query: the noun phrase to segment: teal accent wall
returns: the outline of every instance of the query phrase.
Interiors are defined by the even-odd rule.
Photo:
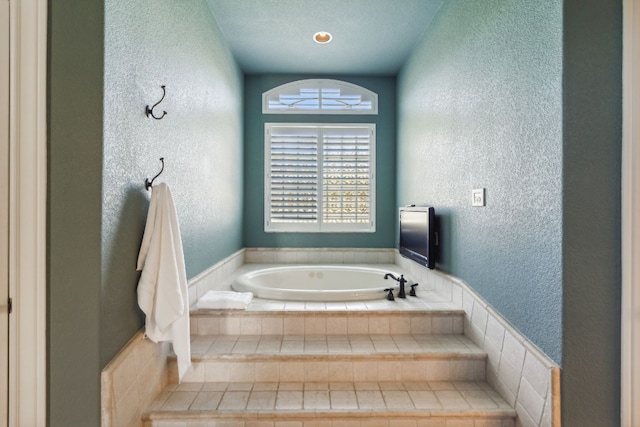
[[[404,67],[398,81],[398,205],[410,203],[434,205],[441,221],[441,252],[437,268],[464,279],[516,327],[561,366],[562,420],[564,426],[619,425],[620,285],[621,28],[621,3],[617,0],[522,2],[498,0],[475,2],[447,0]],[[471,189],[486,188],[486,207],[471,207]]]
[[[100,371],[143,325],[143,316],[137,305],[136,289],[139,275],[135,268],[151,193],[144,189],[144,180],[160,171],[159,157],[165,157],[166,168],[158,180],[170,184],[179,218],[189,279],[242,248],[243,128],[242,120],[243,78],[204,0],[184,2],[170,1],[81,0],[50,3],[49,188],[49,426],[100,425]],[[168,111],[165,118],[158,121],[145,117],[145,106],[161,99],[163,83],[168,92],[159,109]]]
[[[392,77],[377,77],[286,75],[246,75],[245,80],[244,117],[245,128],[244,183],[244,247],[349,247],[382,248],[395,247],[395,221],[396,209],[395,204],[396,98],[396,79]],[[376,124],[376,233],[264,233],[264,126],[266,122],[349,123],[365,122]],[[320,115],[262,114],[262,93],[286,83],[311,78],[323,78],[340,80],[362,86],[378,94],[379,110],[378,115]]]

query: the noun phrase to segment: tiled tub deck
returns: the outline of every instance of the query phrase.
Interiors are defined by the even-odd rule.
[[[401,257],[393,267],[404,269],[419,280],[418,298],[339,303],[289,302],[255,299],[245,311],[200,311],[192,314],[192,341],[193,365],[182,384],[176,384],[175,363],[172,359],[166,369],[157,362],[168,354],[166,346],[154,346],[137,334],[103,372],[103,426],[298,427],[318,426],[335,427],[436,427],[559,426],[559,369],[527,342],[464,284],[453,278],[406,263]],[[241,264],[246,259],[255,261],[274,260],[279,256],[264,251],[259,257],[255,254],[228,260],[192,281],[190,291],[200,295],[208,289],[225,289],[234,275],[255,265]],[[388,261],[387,254],[377,252],[361,255],[359,260]],[[301,259],[314,258],[307,253]]]

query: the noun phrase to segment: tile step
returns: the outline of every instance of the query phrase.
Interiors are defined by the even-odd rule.
[[[406,381],[414,379],[423,381],[484,380],[486,373],[486,353],[465,336],[459,335],[380,335],[356,336],[195,336],[192,345],[192,365],[182,381],[191,382],[220,381],[333,381],[341,379],[347,381]],[[169,362],[170,381],[177,382],[177,371],[175,357],[170,357]]]
[[[440,310],[409,310],[399,311],[379,310],[303,311],[279,310],[257,311],[235,310],[199,310],[191,313],[191,333],[197,335],[212,335],[217,334],[240,335],[308,335],[403,334],[428,334],[432,335],[449,334],[463,334],[464,322],[464,311],[455,309]]]
[[[266,426],[279,427],[278,423],[296,421],[298,426],[318,426],[318,422],[332,422],[326,427],[341,426],[366,426],[370,421],[372,426],[389,426],[390,422],[398,420],[420,420],[455,421],[464,426],[474,426],[476,421],[483,422],[482,426],[494,427],[514,427],[515,411],[484,381],[460,382],[440,382],[418,381],[396,382],[265,382],[251,383],[221,382],[172,384],[163,390],[142,417],[144,426],[162,427],[179,425],[184,426]]]

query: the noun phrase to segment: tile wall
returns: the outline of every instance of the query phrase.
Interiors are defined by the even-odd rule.
[[[157,395],[168,384],[168,376],[167,359],[170,347],[168,343],[154,343],[144,338],[144,334],[140,330],[104,369],[101,374],[101,426],[106,427],[116,426],[127,427],[138,427],[141,419],[141,412],[144,408],[148,407]]]
[[[465,311],[464,328],[465,334],[488,354],[487,369],[487,380],[505,400],[515,408],[518,414],[517,427],[560,427],[560,368],[508,322],[462,280],[435,270],[427,269],[397,254],[395,263],[402,269],[407,269],[414,277],[419,277],[429,288],[433,289]]]

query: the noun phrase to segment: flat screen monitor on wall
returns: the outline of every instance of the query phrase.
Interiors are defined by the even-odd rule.
[[[435,268],[435,262],[437,239],[437,235],[435,221],[435,213],[433,207],[422,207],[408,206],[399,208],[399,250],[400,254],[430,269]]]

